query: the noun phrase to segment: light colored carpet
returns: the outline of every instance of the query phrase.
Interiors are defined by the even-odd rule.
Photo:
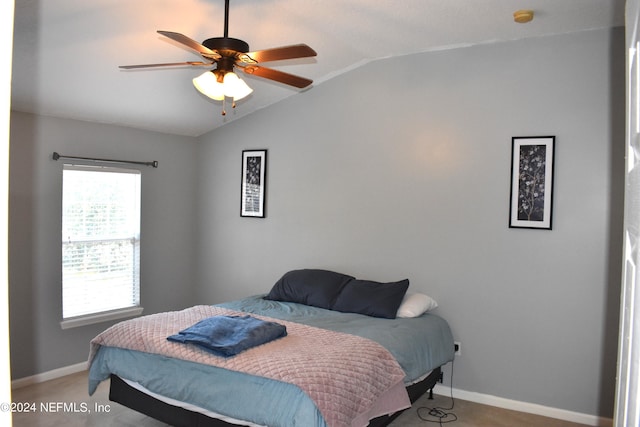
[[[108,381],[103,382],[93,396],[88,396],[87,387],[87,372],[82,372],[42,383],[20,388],[13,391],[12,400],[17,409],[35,409],[35,412],[13,413],[13,426],[18,427],[107,427],[161,427],[167,425],[108,400]],[[442,419],[442,426],[460,427],[583,427],[582,425],[493,407],[456,399],[452,409],[444,410],[448,415]],[[434,407],[451,408],[452,402],[450,397],[436,395],[434,400],[428,400],[426,394],[393,422],[392,427],[423,427],[440,426],[440,419],[429,415],[429,409]]]
[[[395,427],[432,427],[436,426],[463,427],[585,427],[584,425],[521,412],[514,411],[457,399],[452,402],[451,397],[434,395],[434,400],[429,400],[425,394],[414,403],[413,407],[404,412],[389,425]],[[443,412],[445,417],[430,416],[430,409],[438,409],[437,413],[441,416]]]

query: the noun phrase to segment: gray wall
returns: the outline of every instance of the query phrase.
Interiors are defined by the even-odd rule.
[[[113,322],[62,330],[59,324],[61,317],[61,210],[62,162],[52,160],[52,151],[68,155],[149,161],[159,160],[159,169],[142,167],[141,272],[141,301],[146,313],[182,308],[193,304],[195,267],[193,257],[195,178],[195,143],[193,139],[107,125],[35,116],[12,111],[10,143],[9,257],[11,365],[13,379],[19,378],[86,361],[90,340]]]
[[[427,292],[441,304],[438,312],[450,322],[455,336],[462,344],[462,356],[455,360],[455,388],[594,415],[612,416],[621,261],[621,229],[624,141],[624,31],[594,31],[421,54],[374,62],[316,86],[308,91],[201,137],[198,153],[198,182],[197,301],[214,303],[267,291],[286,270],[308,267],[327,268],[373,280],[388,281],[409,277],[412,290]],[[553,231],[508,229],[511,136],[556,135]],[[267,219],[240,218],[239,210],[241,150],[268,148]]]

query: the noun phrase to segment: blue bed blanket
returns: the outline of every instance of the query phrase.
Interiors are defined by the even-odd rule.
[[[429,312],[415,318],[382,319],[353,313],[344,313],[300,304],[266,300],[261,294],[234,301],[219,304],[219,306],[246,313],[257,314],[272,318],[296,322],[339,332],[347,333],[374,340],[389,350],[394,356],[406,373],[405,383],[409,384],[421,378],[431,370],[454,359],[454,345],[452,332],[447,322],[439,316]]]
[[[227,357],[234,356],[250,348],[264,344],[287,335],[286,326],[277,323],[266,321],[247,315],[241,316],[226,316],[220,315],[204,319],[174,335],[167,337],[169,341],[179,342],[187,344],[192,344],[218,356]]]
[[[89,393],[93,393],[100,382],[108,379],[111,374],[136,382],[154,393],[191,404],[239,420],[244,420],[258,425],[277,427],[327,427],[326,423],[314,402],[297,386],[256,376],[158,355],[113,347],[101,347],[96,355],[89,372]],[[354,313],[344,313],[292,303],[265,300],[261,294],[218,306],[252,315],[258,315],[284,321],[290,321],[360,336],[374,340],[386,347],[396,358],[406,374],[405,383],[409,384],[421,378],[431,370],[452,360],[454,356],[453,337],[447,321],[432,313],[426,313],[416,318],[381,319]]]

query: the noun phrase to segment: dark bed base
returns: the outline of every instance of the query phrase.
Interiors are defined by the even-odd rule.
[[[213,418],[162,402],[130,386],[117,376],[112,374],[110,380],[109,399],[151,417],[176,427],[232,427],[237,425]],[[437,382],[442,380],[441,368],[436,368],[423,380],[407,387],[408,393],[412,404],[428,390],[432,399],[433,388]],[[378,417],[370,421],[369,427],[382,427],[386,426],[404,411],[400,411],[391,415]]]

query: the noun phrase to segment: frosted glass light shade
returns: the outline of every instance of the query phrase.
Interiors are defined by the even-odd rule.
[[[207,96],[213,99],[218,101],[223,100],[225,95],[224,90],[224,84],[217,81],[217,76],[212,72],[208,71],[197,77],[192,80],[193,84],[198,91]]]
[[[252,93],[253,91],[250,87],[233,72],[229,72],[225,74],[223,83],[225,87],[225,96],[231,97],[235,100],[240,100]]]
[[[217,76],[212,71],[207,71],[200,76],[193,79],[193,83],[197,90],[203,94],[215,100],[223,100],[225,96],[233,98],[235,100],[239,100],[249,95],[253,90],[233,72],[227,72],[224,76],[222,83],[217,80]]]

